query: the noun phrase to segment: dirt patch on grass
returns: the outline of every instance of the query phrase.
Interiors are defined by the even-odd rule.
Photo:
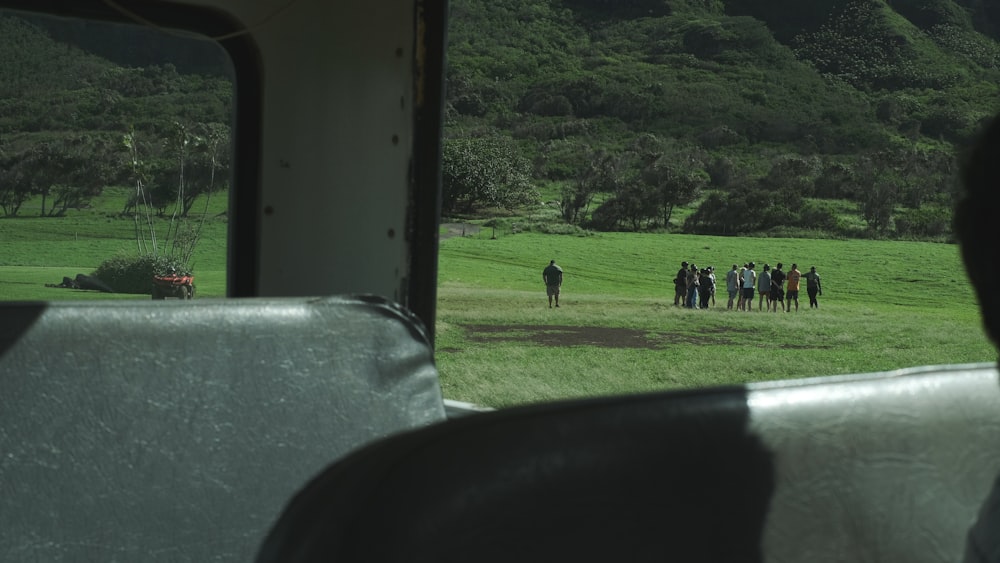
[[[543,346],[561,347],[580,346],[594,346],[607,348],[660,349],[676,344],[703,345],[723,345],[735,343],[729,336],[742,331],[738,329],[695,329],[681,333],[650,331],[626,328],[548,325],[485,325],[467,324],[462,326],[466,331],[468,341],[480,343],[503,342],[527,342]]]
[[[444,223],[440,225],[443,231],[439,236],[441,240],[457,236],[467,236],[476,234],[481,230],[480,226],[468,223]]]

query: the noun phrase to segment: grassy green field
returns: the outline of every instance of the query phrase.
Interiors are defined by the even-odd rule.
[[[444,393],[449,398],[497,407],[551,399],[884,370],[917,365],[993,361],[996,355],[981,331],[977,307],[954,245],[910,242],[746,238],[612,233],[577,236],[499,232],[486,229],[472,236],[446,238],[441,241],[436,352]],[[107,257],[136,251],[134,220],[120,215],[124,192],[110,190],[90,207],[59,218],[38,218],[29,205],[20,218],[0,219],[0,300],[145,299],[149,297],[44,287],[80,273],[90,274]],[[742,313],[724,310],[723,290],[716,310],[674,309],[672,279],[682,260],[716,267],[721,278],[734,262],[798,263],[802,271],[815,264],[825,283],[820,310],[809,310],[804,291],[799,313]],[[216,197],[209,208],[206,225],[193,264],[200,298],[225,295],[225,197]],[[551,258],[566,270],[561,309],[548,309],[540,272]],[[162,219],[156,229],[166,233],[168,219]]]
[[[19,217],[0,219],[0,300],[128,299],[149,298],[141,295],[113,294],[45,287],[45,284],[59,284],[64,276],[72,278],[79,273],[90,274],[105,260],[119,254],[132,255],[138,254],[135,222],[132,217],[121,215],[126,195],[124,188],[109,188],[86,209],[69,211],[65,217],[38,217],[40,200],[31,200],[22,209]],[[226,198],[224,194],[212,198],[207,209],[205,226],[192,261],[198,295],[204,297],[225,295],[227,221],[225,216]],[[156,220],[156,233],[162,239],[168,231],[170,219],[166,217]],[[194,210],[205,211],[204,201],[195,204]]]
[[[676,235],[608,234],[580,237],[523,233],[492,238],[489,229],[475,236],[449,238],[441,242],[436,346],[445,396],[495,407],[551,399],[884,370],[919,365],[995,361],[996,354],[981,330],[977,304],[954,245],[912,242],[775,239]],[[724,284],[715,310],[674,309],[672,280],[682,260],[716,267],[721,277],[736,262],[797,264],[803,272],[815,264],[825,287],[818,311],[809,309],[804,284],[798,314],[725,311]],[[554,258],[565,270],[561,309],[548,309],[540,272]]]

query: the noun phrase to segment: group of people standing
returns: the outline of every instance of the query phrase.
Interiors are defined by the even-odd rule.
[[[768,263],[758,275],[755,262],[748,262],[741,267],[735,263],[725,277],[728,296],[727,309],[736,309],[742,311],[752,311],[755,294],[758,298],[757,311],[775,311],[791,312],[793,302],[796,312],[799,307],[798,298],[802,279],[806,279],[806,290],[809,297],[810,308],[818,308],[818,296],[822,295],[820,276],[814,265],[804,276],[798,269],[797,264],[793,264],[788,272],[783,271],[783,263],[777,263],[773,270]],[[684,261],[674,280],[675,288],[674,305],[695,309],[706,309],[714,305],[717,279],[713,265],[700,269],[695,265]]]
[[[714,305],[714,300],[716,284],[716,277],[712,265],[700,270],[695,264],[684,261],[674,280],[675,286],[675,292],[674,305],[695,309],[709,308],[709,304]]]
[[[757,311],[791,311],[793,302],[796,312],[799,307],[798,301],[801,279],[805,279],[810,308],[818,308],[818,296],[822,295],[820,276],[814,265],[804,276],[798,269],[798,265],[793,263],[787,274],[779,261],[773,270],[769,264],[764,264],[762,272],[758,275],[755,262],[747,262],[741,268],[735,263],[725,277],[728,298],[727,309],[735,309],[743,311],[752,311],[755,294],[758,298]],[[713,265],[700,269],[684,260],[674,280],[675,288],[674,305],[694,309],[707,309],[715,306],[715,299],[717,279]],[[546,286],[549,308],[558,307],[564,270],[552,259],[542,273],[542,278]]]

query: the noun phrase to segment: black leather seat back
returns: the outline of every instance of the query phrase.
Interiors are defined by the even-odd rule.
[[[760,561],[759,540],[772,487],[771,457],[758,439],[747,433],[748,411],[743,389],[733,388],[701,392],[583,401],[505,410],[469,416],[386,440],[359,451],[326,470],[296,496],[260,553],[258,563],[340,561],[390,562],[498,561]]]
[[[260,551],[257,563],[353,562],[662,561],[830,563],[868,561],[902,563],[960,561],[966,535],[1000,465],[1000,393],[995,366],[983,364],[775,382],[741,387],[555,403],[466,416],[373,444],[330,466],[298,493]]]

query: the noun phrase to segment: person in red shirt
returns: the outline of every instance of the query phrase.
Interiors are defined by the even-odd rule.
[[[794,299],[795,309],[797,311],[799,307],[798,298],[801,276],[802,276],[801,272],[797,269],[797,264],[793,263],[790,270],[787,274],[786,299],[787,312],[791,311],[792,302]]]

